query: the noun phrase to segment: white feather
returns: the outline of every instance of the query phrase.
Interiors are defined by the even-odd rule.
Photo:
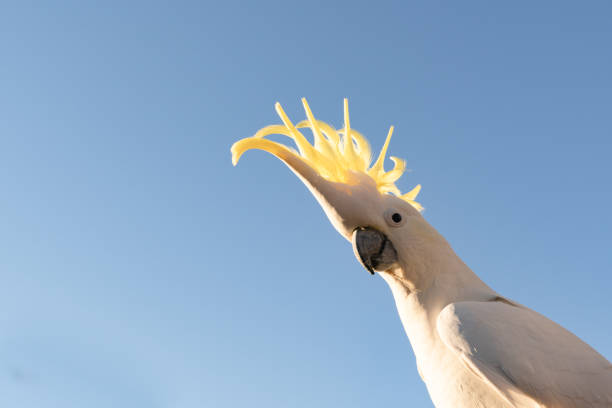
[[[467,301],[450,304],[443,309],[437,320],[437,330],[443,342],[483,384],[494,389],[507,401],[517,407],[612,407],[612,365],[602,356],[572,333],[543,316],[529,309],[498,301],[486,302]]]

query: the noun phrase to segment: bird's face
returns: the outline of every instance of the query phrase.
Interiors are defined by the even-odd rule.
[[[428,243],[443,238],[427,223],[418,210],[404,200],[393,195],[380,193],[376,188],[376,184],[369,176],[359,173],[352,174],[348,183],[331,182],[322,178],[306,164],[295,158],[289,158],[283,160],[305,184],[321,206],[331,223],[340,235],[352,243],[354,253],[358,261],[371,273],[388,271],[392,269],[403,275],[404,265],[408,270],[413,263],[412,257]]]
[[[370,148],[365,139],[346,125],[344,130],[337,133],[328,125],[314,119],[306,102],[304,101],[309,123],[315,137],[315,144],[311,146],[296,128],[305,127],[303,123],[293,126],[278,104],[277,109],[285,124],[264,128],[253,137],[241,140],[232,146],[233,161],[235,165],[242,154],[249,149],[259,149],[267,151],[282,160],[303,182],[320,204],[332,224],[339,233],[352,243],[356,257],[370,273],[390,271],[401,274],[410,269],[411,258],[426,241],[437,238],[438,234],[423,218],[419,212],[420,206],[414,200],[421,186],[402,196],[394,183],[403,172],[404,162],[394,157],[395,168],[387,173],[382,167],[391,131],[376,163],[370,168]],[[280,144],[262,137],[271,133],[281,133],[293,138],[300,149],[299,154]],[[348,123],[348,108],[345,101],[345,123]],[[343,137],[338,136],[342,131]]]

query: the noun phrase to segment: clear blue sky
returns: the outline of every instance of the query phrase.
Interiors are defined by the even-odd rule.
[[[263,152],[248,152],[236,168],[231,167],[230,144],[277,120],[272,104],[279,100],[293,119],[303,119],[299,97],[307,97],[317,117],[341,126],[343,96],[350,99],[352,126],[366,135],[378,150],[390,124],[397,126],[389,153],[406,159],[412,171],[399,181],[402,191],[420,182],[426,218],[449,240],[461,257],[494,289],[551,317],[612,359],[611,155],[612,151],[611,2],[520,1],[494,5],[490,2],[264,2],[14,2],[0,5],[0,401],[4,407],[330,407],[431,406],[386,285],[358,266],[349,244],[335,232],[310,194],[280,162]]]

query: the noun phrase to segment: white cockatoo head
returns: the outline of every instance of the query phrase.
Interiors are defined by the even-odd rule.
[[[268,126],[258,131],[255,135],[236,142],[231,148],[233,165],[236,165],[242,154],[249,149],[260,149],[268,152],[279,158],[301,179],[318,201],[336,230],[353,244],[355,254],[364,267],[371,272],[393,272],[397,277],[412,281],[418,278],[419,263],[425,262],[421,252],[437,242],[446,242],[421,216],[422,206],[415,200],[421,188],[420,184],[405,194],[401,194],[395,183],[405,170],[405,161],[391,156],[394,166],[393,170],[385,171],[383,164],[393,129],[391,128],[377,160],[371,165],[371,151],[368,141],[350,126],[347,99],[344,100],[344,128],[336,130],[328,124],[315,119],[306,100],[302,99],[307,119],[294,125],[277,102],[275,106],[283,124]],[[296,143],[297,151],[264,137],[273,134],[288,136]],[[309,128],[315,138],[312,145],[300,131],[303,128]]]

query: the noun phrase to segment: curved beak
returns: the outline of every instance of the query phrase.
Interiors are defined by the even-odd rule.
[[[384,234],[377,230],[369,227],[358,227],[353,231],[352,240],[353,248],[355,255],[362,265],[372,274],[376,271],[383,271],[389,269],[393,264],[397,262],[397,253],[391,241]]]

